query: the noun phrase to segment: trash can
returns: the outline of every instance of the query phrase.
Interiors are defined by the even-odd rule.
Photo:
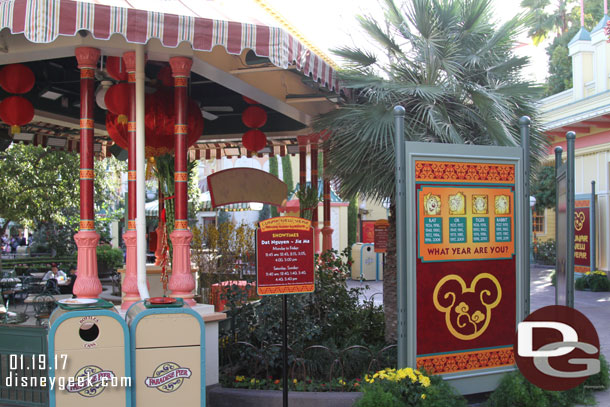
[[[353,262],[351,268],[351,278],[354,280],[382,280],[383,276],[383,254],[374,252],[374,244],[366,243],[355,243],[352,247],[352,256]]]
[[[123,319],[115,310],[112,304],[104,300],[88,299],[72,299],[58,302],[59,307],[51,314],[49,321],[48,345],[49,389],[49,407],[79,407],[84,405],[88,407],[131,406],[131,368],[128,327]]]
[[[159,297],[134,303],[128,310],[126,320],[130,330],[131,343],[130,348],[131,354],[133,378],[132,399],[133,405],[152,407],[183,406],[205,406],[205,345],[204,322],[200,315],[184,304],[181,298],[171,298]]]

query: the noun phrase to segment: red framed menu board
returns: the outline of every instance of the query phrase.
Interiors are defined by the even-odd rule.
[[[257,290],[259,295],[290,294],[313,292],[315,288],[314,277],[314,248],[313,229],[310,221],[302,218],[285,216],[268,219],[260,222],[256,237],[257,249]]]

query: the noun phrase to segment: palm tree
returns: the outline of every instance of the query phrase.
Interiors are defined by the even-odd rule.
[[[351,90],[351,102],[340,109],[320,116],[314,125],[318,130],[329,130],[332,135],[324,146],[329,154],[329,174],[337,180],[342,196],[348,199],[360,195],[376,200],[391,199],[390,240],[384,272],[384,306],[386,317],[386,340],[393,341],[397,338],[396,309],[396,258],[394,204],[395,178],[392,107],[400,104],[406,109],[405,140],[448,143],[514,146],[520,144],[518,118],[527,113],[533,120],[533,129],[537,128],[534,102],[541,89],[520,77],[520,71],[528,62],[526,58],[515,57],[512,52],[515,37],[522,25],[518,17],[496,28],[490,14],[490,0],[409,0],[399,7],[393,0],[384,0],[385,21],[381,24],[371,17],[359,17],[360,27],[379,47],[373,52],[356,47],[343,47],[333,52],[347,61],[341,75],[343,86]],[[544,155],[544,138],[534,130],[532,143],[534,160]]]

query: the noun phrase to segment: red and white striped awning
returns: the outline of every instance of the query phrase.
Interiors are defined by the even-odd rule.
[[[186,41],[197,51],[210,51],[217,45],[224,47],[229,54],[239,55],[248,48],[258,56],[268,58],[274,66],[285,68],[293,64],[299,70],[331,90],[338,90],[338,84],[334,70],[327,61],[307,48],[284,29],[262,24],[264,13],[260,12],[253,18],[247,16],[253,14],[255,4],[250,0],[199,0],[195,1],[175,0],[92,0],[84,1],[62,0],[0,0],[0,30],[8,27],[13,34],[22,34],[30,41],[36,43],[51,43],[61,36],[76,36],[80,30],[86,30],[97,40],[108,40],[114,34],[120,34],[130,43],[144,44],[156,37],[165,47],[174,48]],[[172,13],[162,12],[170,9]]]

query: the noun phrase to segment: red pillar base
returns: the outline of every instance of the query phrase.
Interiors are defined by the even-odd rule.
[[[191,273],[190,260],[190,243],[192,239],[192,233],[187,230],[176,230],[169,235],[173,245],[172,275],[169,282],[169,288],[172,292],[170,297],[178,298],[183,298],[184,302],[190,306],[197,304],[193,299],[194,296],[193,291],[195,287],[195,280]]]
[[[322,252],[321,248],[320,239],[320,234],[321,230],[316,224],[316,227],[314,227],[314,245],[315,253],[321,254],[320,253]]]
[[[79,298],[99,298],[99,295],[102,291],[102,286],[98,276],[96,247],[99,241],[99,236],[94,230],[81,230],[73,236],[78,249],[77,258],[77,273],[78,277],[73,289],[74,294]]]
[[[121,287],[124,294],[122,301],[121,309],[126,310],[134,303],[140,300],[139,292],[137,284],[137,234],[135,230],[129,230],[124,233],[123,237],[126,247],[126,262],[125,277]]]
[[[322,230],[323,242],[322,247],[322,251],[325,252],[329,250],[332,250],[332,234],[334,230],[328,226],[324,226]]]

